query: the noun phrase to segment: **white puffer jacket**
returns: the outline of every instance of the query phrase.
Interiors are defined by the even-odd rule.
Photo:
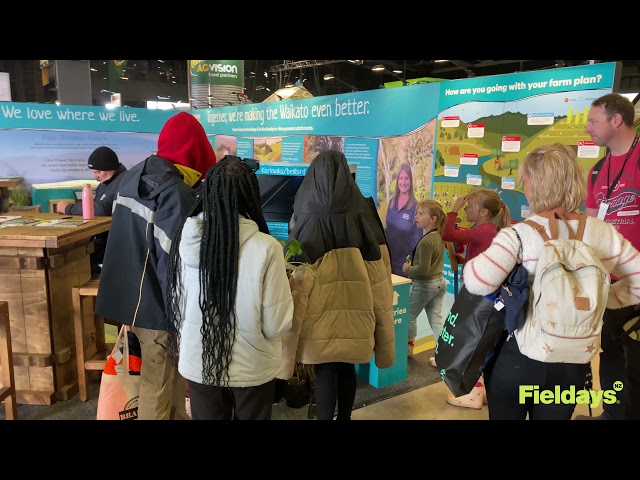
[[[282,335],[291,329],[293,313],[293,301],[286,273],[282,245],[274,238],[259,231],[256,223],[240,216],[240,247],[238,279],[236,301],[236,332],[231,355],[231,362],[229,367],[230,387],[245,387],[261,385],[273,379],[281,364],[282,352]],[[178,370],[188,380],[203,384],[202,365],[202,337],[200,330],[202,323],[202,315],[199,304],[199,262],[203,223],[203,216],[188,218],[184,226],[179,251],[182,263],[181,268],[182,302],[181,309],[183,316]]]

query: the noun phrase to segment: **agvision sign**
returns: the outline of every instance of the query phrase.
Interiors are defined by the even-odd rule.
[[[190,65],[191,83],[194,85],[228,85],[243,86],[244,68],[244,60],[191,60]]]

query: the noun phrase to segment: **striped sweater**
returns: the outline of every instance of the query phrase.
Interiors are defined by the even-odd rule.
[[[611,225],[592,217],[588,217],[582,241],[592,248],[607,270],[619,279],[610,286],[607,308],[616,309],[640,303],[640,256],[638,251]],[[463,272],[465,287],[473,294],[487,295],[497,290],[515,265],[520,243],[512,228],[507,228],[500,231],[489,248],[465,264]],[[532,285],[540,253],[543,247],[543,238],[528,224],[520,223],[514,226],[522,241],[522,263],[529,273],[529,284]],[[549,223],[547,219],[538,215],[533,215],[529,219],[545,227],[548,233]],[[559,221],[559,238],[568,238],[568,232],[564,223]],[[575,232],[579,220],[569,220],[569,224]]]

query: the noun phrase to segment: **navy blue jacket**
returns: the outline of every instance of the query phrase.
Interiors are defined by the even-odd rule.
[[[101,274],[100,285],[96,302],[96,312],[102,316],[130,326],[167,331],[169,327],[166,313],[169,254],[172,242],[179,227],[194,205],[196,192],[185,183],[179,170],[166,159],[153,155],[124,174],[115,200],[111,226]]]

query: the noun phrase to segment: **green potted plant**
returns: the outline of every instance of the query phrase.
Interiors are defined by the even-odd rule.
[[[303,262],[292,262],[290,261],[292,257],[302,254],[302,248],[300,242],[295,239],[290,239],[285,254],[285,266],[287,271],[287,275],[290,276],[297,266],[303,264]]]
[[[29,206],[31,203],[31,192],[29,187],[23,184],[17,186],[10,190],[10,196],[9,198],[11,205],[20,206]]]

